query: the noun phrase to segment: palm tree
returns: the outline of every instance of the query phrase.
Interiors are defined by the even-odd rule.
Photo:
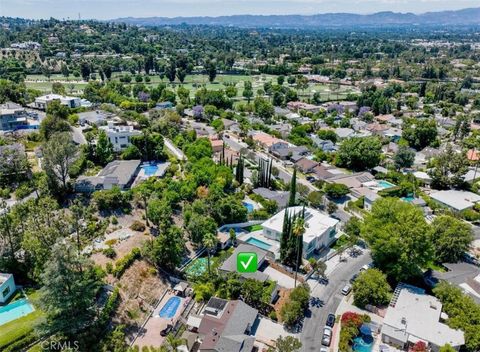
[[[210,269],[210,263],[211,251],[216,248],[218,240],[216,236],[215,235],[211,233],[206,233],[203,239],[203,244],[206,248],[207,249],[208,261],[208,271],[209,275],[211,274]]]
[[[167,336],[165,339],[164,345],[168,351],[177,351],[177,347],[181,346],[184,342],[184,340],[180,338],[177,338],[171,333],[167,335]]]
[[[296,287],[298,269],[300,258],[299,259],[300,253],[300,243],[303,239],[303,235],[305,232],[307,227],[308,227],[306,223],[305,222],[303,213],[301,217],[296,218],[294,223],[293,226],[292,232],[296,239],[297,245],[297,251],[296,266],[294,282],[294,287]]]

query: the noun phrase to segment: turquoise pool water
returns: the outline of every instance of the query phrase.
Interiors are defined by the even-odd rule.
[[[408,197],[403,197],[401,198],[402,200],[410,203],[414,201],[416,199],[412,196],[406,196]]]
[[[250,203],[244,202],[242,203],[247,210],[248,213],[250,213],[254,211],[254,206]]]
[[[271,246],[269,244],[257,239],[253,237],[251,237],[244,241],[250,244],[265,250],[269,250]]]
[[[34,311],[33,307],[26,299],[22,299],[11,303],[6,306],[0,307],[0,326],[8,322],[12,321],[29,314]]]
[[[144,170],[145,175],[150,176],[155,175],[158,170],[158,165],[154,164],[149,164],[151,165],[144,165],[140,167]]]
[[[353,345],[352,347],[353,351],[358,352],[371,352],[373,347],[373,343],[374,341],[372,336],[368,336],[362,335],[353,339]]]
[[[170,297],[163,307],[161,309],[159,313],[160,318],[161,317],[170,319],[174,317],[181,302],[181,301],[180,297],[174,296],[175,297]]]
[[[377,184],[380,188],[385,189],[395,187],[395,185],[385,180],[379,180],[377,183]]]

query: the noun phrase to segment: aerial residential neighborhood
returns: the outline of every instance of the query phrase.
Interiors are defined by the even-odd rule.
[[[2,0],[0,9],[0,352],[86,351],[113,352],[479,352],[480,346],[480,9],[471,2],[389,1],[255,2],[202,0],[198,3],[149,1],[144,3],[99,1],[52,1],[21,2]]]

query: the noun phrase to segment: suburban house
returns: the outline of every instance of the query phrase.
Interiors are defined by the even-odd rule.
[[[130,144],[130,139],[134,136],[138,136],[142,135],[142,131],[135,130],[133,126],[116,126],[112,124],[114,123],[110,123],[106,126],[99,127],[106,132],[107,136],[112,144],[115,152],[119,152],[127,148]]]
[[[198,332],[198,338],[201,342],[198,351],[219,352],[251,352],[254,347],[255,337],[250,335],[253,327],[257,319],[258,311],[240,300],[232,300],[230,301],[214,297],[211,297],[209,301],[200,315],[195,315],[191,314],[188,319],[187,325],[190,330],[194,330]]]
[[[373,181],[375,178],[371,173],[367,172],[359,172],[361,173],[350,174],[352,175],[340,174],[327,180],[329,181],[327,182],[343,184],[349,188],[349,189],[363,187],[364,184]]]
[[[303,157],[296,162],[295,161],[295,165],[302,173],[307,174],[313,172],[314,168],[319,165],[318,162]]]
[[[286,210],[291,215],[298,214],[305,209],[305,232],[303,236],[303,257],[307,258],[312,254],[314,250],[318,250],[322,248],[327,247],[335,240],[335,236],[337,232],[339,220],[330,217],[317,210],[307,207],[297,206],[284,209],[266,221],[262,224],[264,237],[280,242],[283,229],[283,224]]]
[[[349,138],[355,136],[355,132],[353,129],[349,128],[336,128],[335,131],[335,133],[340,140]]]
[[[107,124],[107,120],[112,114],[102,111],[97,110],[95,111],[91,111],[79,113],[77,114],[79,117],[79,123],[82,125],[87,124],[91,126],[100,126],[105,125]]]
[[[9,102],[0,105],[0,131],[9,131],[18,129],[24,126],[28,126],[27,114],[24,108],[17,104]]]
[[[330,171],[328,168],[321,164],[320,164],[315,167],[314,167],[312,171],[314,174],[314,176],[316,179],[324,181],[331,178],[335,176],[335,174],[331,172]]]
[[[290,192],[288,191],[277,191],[271,190],[267,188],[259,187],[261,188],[257,188],[253,189],[253,193],[254,193],[268,200],[272,200],[276,202],[278,206],[278,209],[282,209],[286,207],[288,203],[289,199],[289,196]]]
[[[476,203],[480,202],[480,195],[470,192],[466,191],[452,190],[443,190],[445,191],[440,191],[430,194],[431,198],[440,204],[451,209],[456,212],[460,212],[464,210],[472,208]]]
[[[281,148],[272,152],[272,154],[282,160],[286,160],[293,157],[298,156],[302,157],[309,154],[309,149],[304,146],[290,146],[286,148]]]
[[[299,112],[297,111],[303,110],[315,113],[319,111],[323,107],[319,106],[310,104],[299,101],[292,101],[287,103],[287,107],[289,110]]]
[[[241,131],[239,123],[236,121],[223,118],[222,121],[225,130],[227,130],[236,133],[240,133]]]
[[[77,178],[75,185],[75,192],[88,193],[98,190],[109,190],[116,186],[123,190],[130,187],[138,173],[139,166],[141,162],[140,160],[115,160],[106,165],[96,176],[81,176]]]
[[[285,141],[275,137],[263,132],[254,132],[250,134],[254,142],[255,142],[261,146],[266,150],[271,153],[272,153],[281,149],[285,149],[289,147],[289,143]]]
[[[216,135],[215,136],[211,136],[208,138],[211,144],[213,153],[216,153],[221,152],[224,147],[224,143],[223,140],[219,140]]]
[[[327,152],[331,152],[336,150],[337,149],[334,143],[330,140],[326,140],[320,139],[317,135],[313,134],[311,134],[310,137],[312,140],[314,145],[322,150],[322,151]]]
[[[419,341],[423,341],[431,351],[438,352],[440,348],[446,344],[450,345],[457,350],[465,343],[463,331],[452,329],[443,322],[449,317],[442,310],[442,304],[436,297],[425,294],[424,290],[417,287],[400,283],[397,287],[386,313],[381,330],[381,337],[383,342],[395,346],[400,346],[405,349],[410,347]]]
[[[50,94],[38,97],[37,97],[32,105],[37,109],[46,110],[49,104],[54,101],[58,101],[62,104],[70,108],[76,108],[81,106],[81,99],[77,97],[64,96],[57,94]]]
[[[0,273],[0,304],[5,304],[15,291],[16,290],[16,286],[14,280],[14,278],[12,274]]]
[[[257,254],[257,268],[260,269],[266,261],[265,262],[268,252],[256,246],[244,243],[237,246],[232,254],[222,265],[219,269],[221,272],[228,273],[233,272],[238,273],[237,268],[237,254],[244,252],[253,252]],[[258,269],[255,273],[239,273],[240,277],[245,279],[252,278],[263,282],[268,280],[269,276]]]

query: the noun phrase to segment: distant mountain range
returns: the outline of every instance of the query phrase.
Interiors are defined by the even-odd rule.
[[[238,15],[214,17],[176,17],[172,18],[162,17],[132,18],[134,17],[119,18],[111,21],[113,22],[120,22],[135,25],[150,26],[173,25],[187,24],[190,25],[206,25],[229,26],[252,28],[257,27],[298,28],[332,27],[381,26],[424,25],[480,25],[480,7],[452,11],[430,12],[420,14],[408,13],[380,12],[366,15],[346,13],[334,13],[311,15]]]

